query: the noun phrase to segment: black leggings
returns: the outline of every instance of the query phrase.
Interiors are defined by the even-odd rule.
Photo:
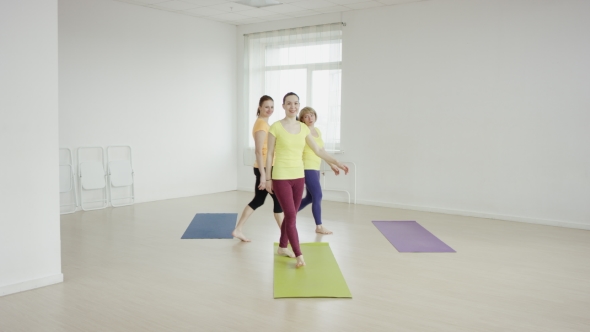
[[[258,168],[254,168],[254,173],[256,177],[255,192],[255,196],[252,201],[248,205],[254,210],[255,210],[264,204],[268,191],[264,190],[259,190],[258,187],[260,184],[260,178],[261,174]],[[282,213],[283,211],[278,200],[274,194],[270,194],[273,200],[274,204],[273,213]]]

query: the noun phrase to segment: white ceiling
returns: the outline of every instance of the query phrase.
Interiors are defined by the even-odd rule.
[[[422,0],[310,0],[278,0],[283,4],[266,7],[260,9],[225,0],[114,0],[116,1],[128,3],[151,8],[183,14],[236,25],[240,25],[279,20],[330,13],[400,4],[404,3],[422,1]]]

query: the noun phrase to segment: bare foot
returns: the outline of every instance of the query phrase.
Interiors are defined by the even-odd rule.
[[[234,229],[233,233],[232,231],[232,236],[239,239],[244,242],[250,242],[252,241],[245,237],[241,231],[242,230]]]
[[[277,254],[284,256],[289,256],[287,257],[295,258],[295,254],[290,250],[287,248],[283,248],[279,247],[277,251]]]
[[[305,261],[304,263],[303,255],[301,255],[296,257],[297,260],[296,267],[297,268],[304,266],[305,266]]]
[[[317,226],[316,227],[316,233],[323,234],[333,234],[333,232],[324,227],[322,226],[324,225],[319,225]]]

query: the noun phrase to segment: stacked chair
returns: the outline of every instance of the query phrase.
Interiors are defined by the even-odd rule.
[[[132,151],[130,146],[110,146],[105,149],[99,146],[84,146],[76,150],[78,183],[76,185],[76,172],[73,166],[72,150],[68,148],[60,148],[59,182],[60,186],[60,214],[74,213],[79,207],[85,211],[103,209],[110,205],[116,207],[131,205],[135,203],[134,190],[134,174],[132,162]]]

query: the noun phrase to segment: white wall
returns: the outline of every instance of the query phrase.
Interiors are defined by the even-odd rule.
[[[0,2],[0,153],[2,157],[0,171],[0,296],[60,282],[64,279],[61,272],[58,179],[58,89],[57,0],[20,0]]]
[[[60,146],[74,148],[86,146],[132,145],[133,151],[137,202],[141,202],[233,190],[236,186],[236,121],[235,117],[236,45],[235,26],[113,1],[93,0],[59,0],[59,46]]]
[[[355,161],[359,166],[358,198],[361,203],[590,229],[590,93],[590,2],[578,0],[433,0],[344,13],[343,76],[343,120],[342,137],[345,154],[342,158]],[[238,187],[251,187],[252,180],[239,174]],[[259,24],[249,30],[270,30]]]

